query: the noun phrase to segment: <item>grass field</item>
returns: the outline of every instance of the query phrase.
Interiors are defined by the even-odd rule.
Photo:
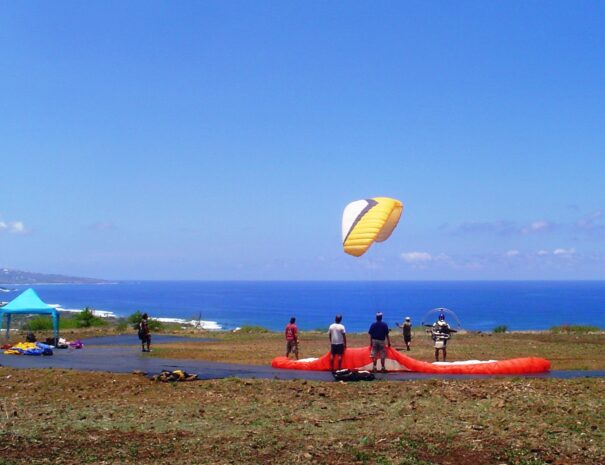
[[[559,370],[573,369],[584,370],[605,370],[605,333],[591,334],[573,334],[542,332],[539,333],[471,334],[456,334],[448,345],[448,361],[475,359],[486,360],[533,356],[546,358],[552,361],[552,369]],[[187,358],[267,365],[275,356],[282,355],[285,348],[282,335],[274,333],[221,333],[215,342],[197,342],[173,344],[165,344],[154,347],[153,356],[172,358]],[[324,354],[329,348],[326,334],[315,332],[303,332],[300,338],[300,357],[316,357]],[[420,360],[433,361],[434,351],[431,340],[426,334],[420,332],[415,334],[412,345],[412,351],[407,354]],[[368,336],[363,334],[349,334],[348,339],[350,347],[358,347],[369,343]],[[401,336],[393,336],[392,341],[396,349],[403,350],[403,342]]]
[[[59,370],[19,370],[0,367],[0,464],[79,464],[83,463],[192,464],[357,464],[399,465],[456,464],[488,465],[598,464],[605,463],[605,379],[566,380],[509,378],[473,380],[421,380],[401,382],[339,383],[231,379],[172,384],[157,383],[139,375],[87,373]],[[530,355],[551,358],[554,369],[605,369],[605,334],[538,333],[460,334],[453,339],[449,350],[450,360],[474,358],[505,358]],[[283,350],[282,334],[251,332],[214,334],[216,341],[208,343],[193,342],[155,346],[153,356],[266,364]],[[328,350],[326,334],[309,332],[301,334],[301,356],[317,356]],[[432,360],[431,342],[421,332],[415,337],[410,355],[423,360]],[[365,335],[349,335],[351,347],[368,343]],[[99,334],[98,328],[72,336]],[[394,338],[395,346],[401,348],[402,340]]]

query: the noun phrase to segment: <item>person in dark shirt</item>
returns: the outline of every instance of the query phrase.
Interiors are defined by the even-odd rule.
[[[407,351],[410,351],[410,345],[412,338],[412,331],[411,318],[406,316],[405,321],[402,325],[395,323],[398,327],[402,328],[403,337],[405,346],[406,346]]]
[[[140,322],[139,325],[138,335],[142,345],[142,352],[151,352],[150,346],[151,338],[147,313],[144,313]]]
[[[385,340],[390,348],[391,347],[391,343],[389,335],[389,329],[387,324],[382,321],[383,314],[379,312],[376,315],[376,320],[370,327],[368,333],[370,336],[371,355],[373,363],[373,372],[377,371],[376,370],[378,354],[380,355],[382,366],[381,372],[386,372],[386,367],[385,363],[386,359],[386,353]]]

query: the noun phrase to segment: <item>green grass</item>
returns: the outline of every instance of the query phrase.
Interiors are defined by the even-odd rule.
[[[555,326],[550,328],[550,331],[557,334],[565,333],[568,334],[582,334],[596,332],[601,332],[604,330],[600,327],[589,325],[572,325],[564,324],[566,325]]]
[[[53,330],[52,321],[51,317],[47,316],[37,316],[30,319],[24,326],[28,328],[31,331],[42,331]],[[68,329],[73,329],[78,328],[77,321],[71,318],[60,318],[59,326],[61,330]]]
[[[59,322],[59,330],[74,329],[94,326],[95,327],[107,325],[107,322],[101,318],[95,317],[83,319],[79,316],[82,314],[78,314],[71,316],[61,316]],[[51,316],[35,316],[27,320],[23,323],[23,327],[31,331],[48,331],[53,329]]]
[[[243,325],[238,332],[238,333],[245,334],[262,334],[271,332],[268,329],[261,326],[253,325]]]

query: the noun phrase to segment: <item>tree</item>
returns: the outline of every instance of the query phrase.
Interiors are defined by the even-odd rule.
[[[83,327],[100,326],[105,324],[105,321],[101,318],[97,317],[93,314],[93,310],[89,307],[86,307],[83,311],[79,313],[74,317],[77,323],[77,326],[82,328]]]
[[[137,311],[130,315],[127,319],[128,324],[133,328],[133,329],[138,330],[140,322],[141,322],[142,318],[142,314],[141,312],[137,310]]]

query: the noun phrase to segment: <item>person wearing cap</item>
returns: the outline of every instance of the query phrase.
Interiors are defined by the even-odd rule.
[[[379,353],[381,359],[382,367],[381,371],[386,373],[386,367],[385,363],[386,359],[386,353],[385,340],[390,348],[391,347],[391,343],[389,335],[389,329],[387,324],[382,321],[383,314],[379,311],[376,315],[376,320],[370,327],[368,333],[370,336],[371,357],[373,362],[373,372],[376,372],[377,360]]]
[[[408,315],[406,318],[405,316],[405,321],[401,326],[400,324],[396,323],[398,327],[402,328],[403,338],[407,351],[410,351],[410,345],[412,337],[412,331],[411,319]]]
[[[443,360],[445,363],[447,356],[447,347],[446,349],[447,342],[450,337],[450,328],[449,324],[445,320],[445,313],[440,313],[437,321],[433,325],[431,332],[434,343],[435,353],[435,361],[439,361],[439,352],[442,351],[443,355]]]

